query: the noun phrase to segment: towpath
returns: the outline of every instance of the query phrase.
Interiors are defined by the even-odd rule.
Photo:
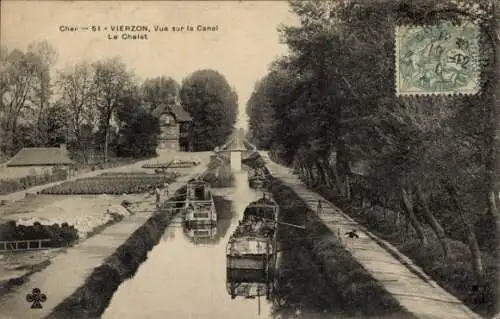
[[[131,209],[139,212],[114,225],[107,227],[101,232],[78,244],[55,257],[47,268],[30,276],[28,282],[17,288],[0,300],[0,319],[15,318],[23,319],[42,318],[50,313],[52,309],[79,288],[93,269],[99,266],[120,246],[127,240],[134,231],[144,224],[154,211],[154,197],[150,197],[145,201]],[[174,191],[180,188],[191,178],[205,171],[209,160],[209,153],[202,155],[198,154],[194,155],[199,158],[201,162],[198,166],[192,168],[169,186],[170,190]],[[47,300],[43,304],[43,309],[30,309],[30,305],[26,300],[26,294],[30,293],[33,288],[38,288],[47,295]]]
[[[343,242],[346,248],[359,263],[370,273],[372,277],[383,285],[385,289],[397,299],[400,305],[419,318],[452,318],[456,319],[467,318],[482,318],[467,307],[460,301],[441,287],[393,246],[369,232],[366,228],[359,224],[323,197],[308,189],[290,169],[272,161],[266,152],[260,152],[272,176],[279,180],[286,186],[292,189],[312,210],[316,210],[318,201],[321,201],[322,208],[318,215],[328,228],[335,234],[344,234],[354,229],[357,230],[360,238],[345,240]]]

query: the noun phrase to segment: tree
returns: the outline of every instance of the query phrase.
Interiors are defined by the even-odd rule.
[[[162,103],[171,103],[173,99],[178,97],[180,92],[180,85],[173,79],[169,77],[161,76],[162,77],[151,78],[144,81],[141,87],[141,93],[144,101],[150,104],[152,110]]]
[[[0,112],[1,110],[1,125],[4,138],[2,145],[2,152],[12,154],[16,152],[18,148],[14,144],[14,138],[18,132],[19,119],[22,115],[26,115],[29,107],[29,99],[34,87],[37,74],[37,67],[32,59],[29,59],[28,56],[19,50],[14,50],[9,53],[6,49],[2,51],[2,80],[1,103]]]
[[[193,125],[191,133],[193,138],[192,144],[195,151],[204,151],[213,149],[216,146],[224,144],[233,132],[237,117],[238,106],[236,93],[231,88],[223,75],[213,70],[208,69],[204,70],[196,71],[183,81],[181,91],[181,101],[193,118]]]
[[[160,132],[160,127],[158,118],[153,116],[146,108],[142,106],[138,100],[133,98],[128,98],[123,103],[118,112],[118,117],[121,123],[119,134],[120,135],[117,147],[117,155],[121,157],[131,157],[135,158],[156,156],[157,137]]]
[[[24,127],[29,127],[27,138],[37,145],[44,145],[46,141],[40,133],[44,109],[49,106],[51,91],[50,70],[57,57],[56,52],[46,41],[30,44],[26,53],[19,50],[14,50],[9,52],[7,48],[2,48],[0,55],[1,66],[0,105],[0,124],[3,137],[1,148],[3,152],[14,153],[23,145],[17,143],[24,139],[15,138],[21,121]]]
[[[39,132],[40,136],[46,141],[45,145],[49,147],[56,147],[62,144],[67,144],[68,129],[69,129],[68,125],[70,117],[70,112],[64,105],[58,104],[45,107],[44,111],[40,117]]]
[[[94,79],[93,83],[95,90],[94,98],[100,117],[100,121],[99,126],[101,134],[101,139],[104,145],[104,159],[106,163],[108,159],[108,151],[109,137],[111,121],[123,97],[130,88],[133,82],[132,78],[132,74],[128,72],[124,63],[117,58],[96,61],[93,65],[94,71]]]
[[[57,53],[53,47],[46,41],[36,43],[33,43],[28,46],[28,51],[27,56],[34,61],[33,62],[36,67],[35,74],[35,82],[33,88],[33,93],[31,99],[32,109],[35,126],[35,134],[34,138],[39,141],[38,143],[42,145],[47,143],[45,132],[45,124],[43,120],[47,108],[51,107],[50,100],[53,92],[52,92],[51,69],[57,60]]]
[[[493,105],[493,81],[485,83],[482,94],[467,96],[396,97],[392,79],[395,73],[394,57],[386,52],[394,52],[394,29],[398,24],[431,23],[441,19],[439,7],[446,8],[447,18],[459,23],[468,17],[463,17],[462,13],[477,7],[484,11],[483,6],[455,7],[424,0],[411,2],[407,1],[360,2],[354,1],[292,1],[291,6],[301,22],[300,27],[281,27],[282,41],[288,45],[290,53],[272,64],[266,77],[257,83],[247,106],[250,134],[256,143],[270,147],[282,162],[295,165],[308,184],[337,184],[339,193],[349,199],[352,187],[349,180],[355,176],[350,168],[353,161],[369,159],[369,170],[365,179],[371,199],[394,204],[393,208],[405,212],[423,246],[428,242],[424,231],[425,223],[436,233],[446,257],[450,252],[446,238],[451,237],[467,243],[475,260],[473,266],[477,273],[477,279],[481,277],[481,255],[478,250],[488,247],[491,237],[476,230],[479,222],[490,225],[495,217],[487,217],[483,211],[496,212],[496,206],[491,194],[496,192],[493,180],[494,157],[491,148],[495,134],[493,120],[496,116],[490,108],[481,106]],[[496,78],[492,72],[491,43],[482,43],[486,78]]]
[[[94,85],[94,75],[92,66],[88,63],[84,62],[74,65],[73,67],[59,73],[59,77],[56,83],[61,96],[59,103],[65,107],[69,112],[69,117],[70,127],[69,132],[75,140],[77,148],[82,151],[89,147],[90,135],[97,123],[98,116],[95,101],[96,88]],[[85,152],[83,152],[86,161],[87,160]]]

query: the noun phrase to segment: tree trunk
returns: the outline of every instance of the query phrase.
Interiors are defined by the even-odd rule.
[[[107,125],[106,124],[105,130],[105,134],[104,151],[104,163],[107,163],[108,161],[108,134],[109,130]]]
[[[477,239],[474,232],[474,229],[471,223],[467,223],[467,231],[469,248],[472,256],[472,267],[476,276],[477,281],[481,286],[484,282],[484,271],[482,261],[482,257],[479,245],[478,244]]]
[[[319,182],[321,185],[325,185],[326,178],[325,174],[325,170],[323,168],[321,161],[317,161],[316,163],[316,167],[318,172]]]
[[[465,210],[458,198],[457,192],[454,186],[448,183],[447,188],[448,192],[455,206],[458,211],[459,216],[462,220],[465,226],[467,234],[468,240],[469,249],[471,254],[472,259],[471,261],[473,270],[475,274],[477,283],[481,285],[484,280],[484,269],[482,263],[482,257],[478,242],[474,232],[474,228],[465,215]]]
[[[336,154],[336,172],[339,179],[341,190],[341,195],[349,199],[351,198],[350,183],[349,174],[350,176],[349,159],[345,143],[340,137],[337,141]]]
[[[308,186],[312,186],[314,184],[315,180],[313,172],[310,166],[308,165],[306,165],[306,169],[308,174],[308,180],[307,182]]]
[[[337,180],[335,174],[334,168],[328,164],[326,167],[327,174],[329,181],[329,186],[331,187],[335,187],[337,194],[339,190],[337,187],[338,185]]]
[[[444,256],[447,259],[450,255],[450,248],[448,244],[446,235],[443,228],[430,210],[428,204],[427,200],[419,186],[417,186],[416,189],[417,195],[421,205],[422,205],[424,215],[427,221],[435,233],[442,247]]]
[[[404,205],[406,210],[408,219],[409,221],[412,225],[419,239],[424,247],[427,247],[428,242],[422,227],[415,215],[413,205],[410,194],[403,188],[401,190],[403,202]]]
[[[302,181],[304,181],[307,185],[308,178],[308,174],[306,169],[304,165],[302,164],[300,164],[300,174],[302,178],[301,177]]]

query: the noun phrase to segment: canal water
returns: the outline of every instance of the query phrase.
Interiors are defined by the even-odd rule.
[[[320,311],[309,311],[286,308],[281,308],[260,292],[249,298],[237,295],[232,298],[226,276],[226,246],[230,236],[237,226],[245,208],[250,202],[258,199],[263,194],[248,188],[247,171],[235,172],[234,186],[230,188],[214,189],[218,218],[217,227],[205,229],[189,230],[183,229],[181,221],[183,216],[178,216],[166,230],[162,240],[149,252],[147,260],[141,265],[133,278],[122,283],[111,299],[110,304],[101,317],[105,319],[117,318],[180,318],[199,319],[250,318],[331,318],[331,314],[327,315]]]
[[[250,202],[258,199],[263,194],[248,188],[247,171],[235,172],[234,186],[230,188],[214,189],[219,224],[213,229],[200,229],[196,231],[183,229],[180,216],[167,228],[162,239],[148,254],[148,259],[141,265],[133,278],[122,283],[111,299],[110,305],[102,315],[103,319],[120,318],[180,318],[199,319],[250,318],[323,318],[312,313],[299,316],[296,310],[288,310],[278,311],[271,300],[263,296],[248,298],[238,296],[231,298],[226,275],[226,246],[229,238],[243,215],[243,211]]]
[[[234,187],[215,189],[218,224],[215,229],[184,230],[182,225],[180,216],[167,228],[162,240],[150,252],[146,261],[141,265],[133,278],[121,284],[112,299],[102,318],[239,318],[251,318],[258,317],[258,300],[236,298],[232,300],[226,288],[226,262],[225,250],[229,237],[236,227],[248,203],[257,199],[259,195],[248,187],[246,172],[235,173]],[[260,301],[261,316],[271,318],[270,313],[271,306],[263,297]]]

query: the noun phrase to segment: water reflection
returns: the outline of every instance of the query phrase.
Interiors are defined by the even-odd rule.
[[[217,224],[195,224],[189,225],[185,223],[183,225],[183,232],[185,237],[193,244],[218,244],[226,235],[231,225],[231,220],[235,217],[236,213],[231,200],[221,196],[213,196],[215,207],[217,214]],[[226,197],[230,197],[230,193]]]
[[[200,245],[201,232],[191,232],[183,223],[183,216],[178,215],[167,229],[162,241],[149,252],[147,260],[142,264],[133,278],[122,283],[114,295],[102,318],[132,319],[141,318],[207,318],[241,318],[272,318],[272,303],[261,297],[261,315],[257,315],[257,308],[253,299],[236,298],[233,301],[227,291],[226,262],[226,246],[230,235],[236,228],[246,206],[258,198],[257,194],[249,188],[246,173],[242,172],[235,174],[235,187],[214,190],[213,194],[218,217],[216,230],[203,228],[196,230],[212,231],[212,236],[205,237]]]
[[[206,224],[208,225],[194,225],[190,226],[184,225],[184,234],[194,243],[209,243],[213,241],[217,233],[217,229],[216,225]]]
[[[261,315],[261,297],[263,297],[267,300],[270,300],[273,292],[272,283],[266,275],[260,271],[250,270],[235,270],[228,267],[227,270],[227,277],[226,288],[228,293],[233,300],[238,297],[241,297],[245,299],[257,299],[257,314]]]

